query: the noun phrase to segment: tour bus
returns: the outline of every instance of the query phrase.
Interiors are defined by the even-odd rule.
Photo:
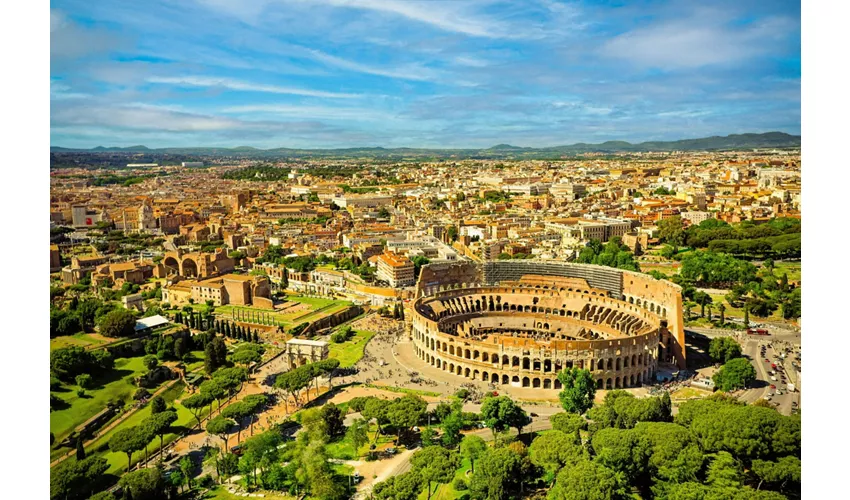
[[[768,330],[760,328],[750,328],[748,329],[747,330],[747,334],[750,335],[769,335]]]

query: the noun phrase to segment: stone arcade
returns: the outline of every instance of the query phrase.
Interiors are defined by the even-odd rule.
[[[520,261],[495,261],[477,265],[472,263],[432,264],[423,268],[418,285],[418,297],[413,304],[412,334],[416,355],[424,362],[463,378],[516,387],[561,389],[557,374],[566,367],[590,369],[598,388],[607,389],[635,387],[653,379],[660,362],[685,367],[684,338],[680,288],[671,282],[656,280],[647,275],[598,266],[524,260]]]

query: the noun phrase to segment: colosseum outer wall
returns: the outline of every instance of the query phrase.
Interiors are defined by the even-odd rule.
[[[684,324],[682,306],[681,287],[671,282],[664,280],[658,280],[646,274],[623,271],[623,292],[624,300],[641,306],[654,312],[667,321],[667,329],[673,339],[669,346],[677,366],[681,369],[686,368]]]

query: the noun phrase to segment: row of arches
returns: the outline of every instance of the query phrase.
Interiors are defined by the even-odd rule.
[[[491,353],[475,349],[465,348],[423,336],[421,332],[415,331],[414,337],[420,344],[424,338],[426,349],[448,355],[475,362],[489,363],[498,368],[503,369],[510,368],[547,373],[558,372],[566,368],[575,368],[602,371],[625,371],[635,367],[652,365],[653,356],[651,351],[641,353],[627,354],[615,357],[584,360],[541,359],[524,356],[510,356],[506,354]]]
[[[524,376],[484,371],[443,360],[435,356],[419,351],[419,357],[432,366],[447,372],[473,380],[477,380],[493,384],[512,385],[527,388],[554,389],[558,390],[562,388],[561,382],[556,378],[545,378]],[[614,389],[638,387],[649,381],[654,372],[649,367],[639,372],[627,375],[612,377],[599,377],[595,379],[597,389]]]
[[[646,299],[638,298],[631,296],[627,296],[629,304],[634,304],[662,317],[667,317],[667,312],[666,307],[664,307]]]
[[[167,271],[172,271],[176,274],[187,277],[198,277],[198,265],[194,259],[188,257],[179,262],[173,257],[168,256],[162,261]]]

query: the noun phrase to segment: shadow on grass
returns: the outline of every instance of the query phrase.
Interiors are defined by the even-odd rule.
[[[62,399],[57,397],[52,401],[51,406],[51,411],[60,411],[65,410],[71,407],[69,403]]]
[[[97,384],[93,390],[102,390],[109,384],[133,375],[133,370],[118,369],[114,369],[98,376],[93,383]]]

